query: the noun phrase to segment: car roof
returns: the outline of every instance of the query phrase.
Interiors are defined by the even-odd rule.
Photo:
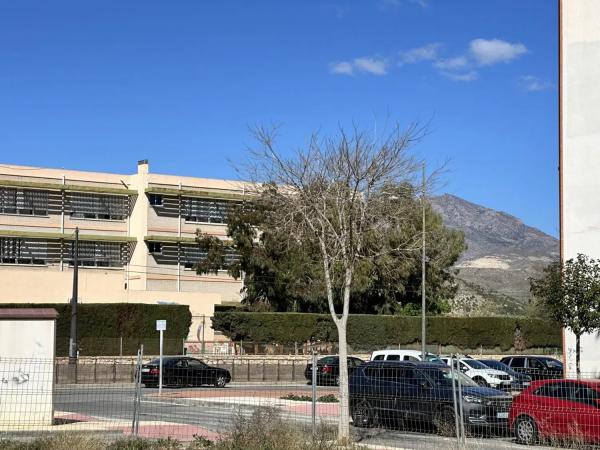
[[[423,353],[419,350],[411,350],[391,349],[388,349],[384,350],[377,350],[372,352],[372,355],[388,354],[397,355],[395,354],[400,354],[415,355],[419,356]],[[427,355],[431,355],[438,356],[433,353],[429,352],[426,352]]]
[[[415,361],[390,361],[379,360],[375,361],[370,361],[364,364],[362,367],[411,367],[415,368],[424,369],[435,368],[439,369],[441,368],[445,370],[446,366],[434,363],[429,362]]]
[[[587,380],[565,379],[546,379],[542,380],[536,380],[532,381],[531,386],[532,390],[545,385],[552,383],[577,384],[583,385],[597,389],[600,389],[600,380]]]

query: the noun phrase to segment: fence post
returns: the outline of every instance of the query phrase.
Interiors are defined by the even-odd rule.
[[[232,358],[232,368],[231,373],[232,381],[235,381],[235,358],[236,357]]]
[[[247,381],[250,381],[250,361],[248,358],[247,363]]]
[[[311,410],[312,416],[312,432],[314,437],[316,430],[316,411],[317,389],[317,356],[313,348],[312,355],[312,363],[311,372],[312,378],[312,394],[311,398],[312,402],[312,406]]]
[[[121,335],[120,339],[119,352],[119,356],[123,357],[123,338]]]
[[[278,358],[277,363],[277,367],[276,378],[279,383],[280,380],[280,362]]]
[[[266,363],[266,359],[263,359],[262,368],[262,381],[265,381],[266,377],[265,375]]]
[[[98,383],[97,382],[97,357],[95,357],[94,360],[93,377],[94,384]]]
[[[292,359],[292,381],[295,381],[295,359]]]
[[[452,381],[452,391],[454,412],[455,422],[455,429],[458,447],[459,449],[461,445],[460,429],[459,425],[457,400],[455,382],[458,382],[458,371],[454,367],[454,359],[452,354],[450,357],[450,370]],[[462,399],[459,400],[462,401]]]
[[[113,374],[112,379],[113,383],[116,383],[116,371],[117,373],[116,366],[116,358],[113,358]]]

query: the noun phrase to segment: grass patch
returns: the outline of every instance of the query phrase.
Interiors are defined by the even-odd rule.
[[[281,397],[279,399],[286,400],[298,401],[311,402],[313,397],[306,395],[302,395],[288,394]],[[330,394],[322,396],[317,398],[317,402],[328,403],[338,403],[339,401],[334,394]]]

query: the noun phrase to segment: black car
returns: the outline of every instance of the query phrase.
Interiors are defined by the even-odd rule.
[[[505,364],[515,371],[528,376],[533,380],[554,379],[558,379],[563,378],[563,364],[554,358],[542,356],[522,356],[508,356],[501,359],[501,362]]]
[[[228,370],[221,368],[210,366],[200,360],[188,357],[163,357],[163,386],[179,387],[209,385],[213,385],[217,387],[225,387],[231,380],[231,376]],[[159,358],[142,365],[141,374],[141,382],[146,387],[156,387],[159,383]]]
[[[512,390],[517,391],[521,391],[530,385],[532,380],[530,376],[515,371],[501,361],[490,359],[481,359],[478,361],[493,369],[500,370],[508,374],[512,378],[511,385]]]
[[[468,377],[458,371],[438,364],[423,362],[377,362],[367,362],[355,370],[350,379],[350,413],[355,426],[363,427],[393,423],[401,420],[407,425],[424,422],[433,424],[441,434],[451,435],[455,433],[454,392],[458,401],[462,401],[465,428],[480,428],[505,432],[507,425],[507,421],[512,399],[510,394],[491,388],[481,387]],[[462,399],[458,398],[458,387],[453,392],[452,379],[461,381]]]
[[[332,384],[339,385],[339,357],[335,356],[328,356],[317,360],[317,384]],[[353,373],[356,368],[365,363],[364,361],[358,358],[352,357],[348,357],[347,362],[349,375]],[[305,377],[310,383],[312,380],[312,363],[308,363],[304,372]]]

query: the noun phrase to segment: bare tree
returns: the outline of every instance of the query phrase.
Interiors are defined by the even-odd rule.
[[[274,207],[273,224],[286,231],[285,235],[297,242],[311,241],[320,249],[326,293],[330,312],[337,329],[339,338],[340,381],[340,417],[338,438],[348,440],[350,413],[347,364],[347,327],[353,278],[359,262],[370,259],[374,262],[392,252],[413,252],[420,249],[420,230],[401,234],[409,238],[385,246],[379,245],[392,227],[408,227],[409,203],[403,200],[414,194],[414,183],[421,165],[410,153],[411,146],[424,136],[424,127],[413,125],[403,130],[397,127],[383,138],[373,139],[368,134],[354,128],[349,134],[342,130],[334,137],[322,138],[314,134],[305,148],[284,155],[275,145],[275,131],[262,127],[253,130],[259,145],[249,151],[250,157],[244,175],[249,177],[263,197],[267,196]]]

